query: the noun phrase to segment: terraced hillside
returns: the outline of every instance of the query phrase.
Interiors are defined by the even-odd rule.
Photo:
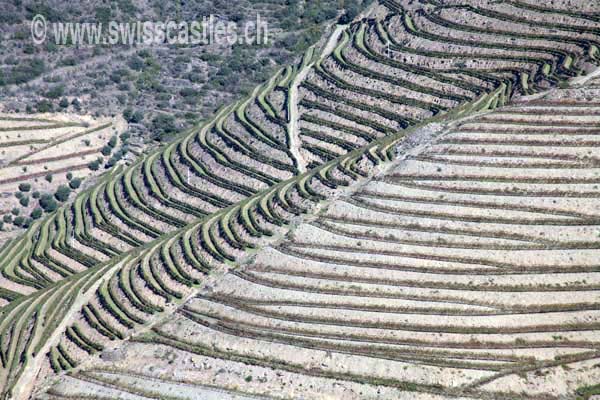
[[[273,186],[238,203],[188,225],[139,248],[61,280],[47,287],[15,299],[2,309],[0,324],[0,360],[3,366],[0,377],[4,398],[27,399],[36,379],[58,371],[76,366],[90,355],[104,349],[116,340],[125,339],[135,333],[148,328],[172,313],[201,287],[209,285],[224,268],[279,237],[292,225],[297,224],[303,214],[309,214],[337,188],[363,179],[376,166],[393,157],[395,144],[403,140],[404,133],[400,132],[390,137],[380,140],[296,177]],[[476,102],[457,109],[452,115],[486,108],[504,94],[502,88]],[[59,343],[64,333],[70,337],[69,343],[78,343],[76,347]]]
[[[372,178],[328,194],[337,199],[320,208],[317,218],[306,219],[281,240],[256,253],[246,262],[212,279],[170,317],[115,348],[110,346],[71,376],[66,376],[38,398],[52,399],[94,396],[144,398],[204,398],[210,394],[219,398],[257,398],[431,399],[454,398],[468,399],[574,399],[578,388],[600,381],[598,342],[599,317],[596,293],[598,286],[597,259],[600,252],[598,190],[600,112],[595,88],[553,91],[542,99],[519,102],[455,122],[446,129],[434,124],[418,131],[397,147],[401,155]],[[105,344],[109,335],[125,331],[146,313],[129,300],[138,285],[126,268],[112,275],[96,295],[109,293],[120,302],[103,312],[100,297],[89,302],[50,353],[50,363],[56,371],[76,365]],[[237,258],[233,239],[214,239],[215,254]],[[153,307],[163,305],[160,295],[139,291],[138,299]],[[272,204],[268,209],[287,220],[284,210]],[[148,262],[166,252],[156,247]],[[177,288],[172,275],[165,287]],[[243,232],[234,222],[229,233]]]
[[[584,16],[566,16],[558,28],[547,26],[557,15],[527,9],[507,22],[507,16],[487,9],[493,5],[482,3],[469,8],[429,4],[416,9],[412,3],[386,1],[371,12],[369,18],[352,24],[345,30],[331,55],[309,51],[302,62],[313,68],[301,85],[298,129],[289,129],[288,88],[301,67],[286,67],[246,99],[223,109],[201,129],[189,132],[168,146],[142,159],[131,168],[113,171],[99,185],[79,196],[75,202],[34,226],[21,238],[0,250],[1,296],[7,301],[39,289],[149,242],[292,177],[307,166],[311,168],[433,116],[445,113],[458,105],[472,101],[484,94],[502,88],[507,97],[516,92],[528,93],[548,87],[559,79],[574,76],[597,60],[597,33]],[[456,21],[469,14],[468,25]],[[449,58],[456,60],[455,65],[449,65]],[[504,26],[501,33],[494,26]]]
[[[286,145],[285,114],[282,114],[285,100],[285,83],[293,73],[292,68],[288,68],[261,87],[257,88],[251,97],[222,110],[216,117],[201,129],[188,134],[160,151],[142,159],[129,168],[115,170],[105,176],[99,184],[82,194],[69,206],[61,208],[51,217],[34,226],[26,236],[5,246],[1,255],[3,278],[0,284],[11,298],[34,291],[130,250],[241,200],[280,181],[291,178],[296,172],[295,164]]]
[[[96,119],[63,114],[24,115],[2,114],[0,118],[0,191],[3,195],[0,199],[0,216],[4,218],[16,208],[21,216],[27,219],[37,206],[40,193],[54,193],[59,185],[69,183],[65,177],[68,172],[81,179],[99,173],[90,170],[89,165],[99,158],[103,158],[102,151],[112,137],[124,132],[126,124],[123,120],[106,118]],[[0,243],[4,243],[7,238],[16,236],[20,231],[19,227],[4,220],[0,236]],[[27,185],[17,199],[14,195],[22,184]],[[35,192],[39,193],[35,197],[31,196]],[[98,163],[98,169],[104,163]]]
[[[281,234],[336,193],[337,187],[363,181],[376,167],[389,159],[408,128],[426,120],[465,116],[475,109],[494,109],[518,93],[530,94],[591,69],[598,56],[598,35],[589,9],[560,14],[518,4],[522,10],[512,15],[494,2],[478,2],[467,7],[386,1],[372,10],[367,18],[345,28],[331,54],[310,50],[299,65],[285,68],[245,99],[221,110],[212,120],[130,166],[113,170],[97,185],[80,194],[75,201],[30,228],[25,235],[0,249],[0,295],[7,303],[0,311],[0,385],[4,397],[26,398],[36,378],[78,366],[114,342],[154,326],[201,289],[221,281],[214,276],[267,243],[276,242]],[[509,157],[500,153],[513,138],[521,146],[544,150],[549,144],[561,144],[563,139],[540,140],[554,124],[580,140],[572,126],[594,133],[594,114],[580,122],[576,111],[593,109],[572,107],[566,110],[565,120],[536,117],[537,110],[510,111],[509,115],[494,114],[473,120],[477,130],[469,132],[468,123],[447,137],[457,142],[441,143],[466,154],[422,153],[433,160],[415,160],[415,165],[445,164],[440,170],[423,171],[416,190],[437,191],[434,178],[446,168],[456,174],[475,161],[466,151],[499,147],[489,163],[503,161],[511,172]],[[532,232],[514,233],[477,239],[463,227],[452,233],[467,236],[449,244],[488,251],[507,251]],[[488,118],[490,127],[502,124],[518,129],[532,118],[538,126],[525,136],[517,132],[477,132]],[[432,244],[427,232],[415,238],[388,239],[399,246]],[[299,104],[290,104],[290,94],[305,66],[311,68],[305,80],[301,78]],[[469,283],[448,280],[450,289],[442,278],[433,290],[459,290]],[[426,382],[415,380],[402,388],[436,392]],[[572,148],[574,152],[596,145],[591,134]],[[444,178],[442,185],[451,193],[462,191],[460,184]],[[366,240],[381,241],[372,227],[368,232],[355,231]],[[414,172],[395,184],[409,186],[420,170]],[[549,184],[540,177],[522,182],[535,187]],[[423,217],[440,210],[434,203],[417,214]],[[524,356],[506,356],[521,367]],[[465,358],[461,367],[482,364]],[[481,188],[505,181],[497,176]],[[396,387],[384,377],[378,385]],[[522,250],[540,251],[530,242]],[[465,206],[482,209],[474,200]],[[482,177],[475,174],[464,181],[471,182]],[[433,367],[446,368],[448,361],[440,362]],[[425,352],[410,351],[422,360]],[[490,195],[497,195],[500,189],[491,189]],[[552,161],[542,160],[537,163],[551,165]],[[445,196],[437,200],[444,206]]]
[[[461,1],[454,5],[414,5],[410,2],[383,1],[384,6],[377,8],[371,18],[351,25],[330,57],[318,61],[301,88],[299,136],[301,140],[301,153],[309,166],[314,166],[362,145],[376,137],[381,137],[453,108],[503,84],[509,86],[509,92],[516,90],[529,95],[567,77],[577,75],[583,57],[593,59],[598,57],[598,26],[585,15],[564,16],[528,9],[497,10],[495,3],[483,1],[466,7]],[[565,23],[555,25],[556,18]],[[581,61],[575,67],[574,60]]]

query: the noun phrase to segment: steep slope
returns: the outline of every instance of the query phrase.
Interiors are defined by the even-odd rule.
[[[44,378],[53,371],[73,368],[113,342],[125,339],[138,332],[146,330],[170,315],[201,287],[207,287],[228,265],[241,260],[267,243],[275,241],[305,214],[311,214],[340,187],[363,180],[377,166],[393,157],[394,145],[403,140],[404,132],[399,132],[272,187],[218,212],[205,219],[190,224],[149,244],[62,280],[48,287],[15,300],[3,308],[0,320],[0,357],[3,367],[0,378],[4,398],[26,399],[33,387],[33,378]],[[500,89],[473,104],[462,107],[447,117],[487,108],[491,104],[496,104],[505,91]],[[68,343],[62,343],[62,333],[68,337]]]
[[[514,15],[497,9],[493,2],[482,2],[466,7],[386,1],[365,20],[351,24],[330,56],[317,62],[300,86],[299,145],[302,159],[312,168],[362,146],[478,98],[502,87],[507,98],[519,92],[530,93],[577,74],[597,60],[598,30],[584,15],[565,15],[556,27],[547,26],[557,15],[526,9]],[[0,295],[8,301],[22,294],[38,290],[120,254],[128,252],[298,174],[297,145],[289,139],[287,91],[299,67],[289,67],[282,70],[268,82],[256,89],[250,97],[222,110],[202,127],[186,134],[172,144],[143,158],[133,166],[107,175],[103,181],[49,218],[33,226],[23,237],[8,244],[0,250]]]
[[[596,88],[554,90],[541,99],[516,102],[497,110],[462,119],[443,129],[435,125],[419,131],[398,147],[399,157],[384,166],[383,172],[343,190],[338,189],[328,195],[335,200],[320,209],[316,218],[306,219],[286,237],[254,255],[250,260],[218,277],[177,310],[176,314],[87,364],[73,376],[63,378],[43,398],[67,398],[100,394],[184,398],[225,389],[229,395],[287,398],[402,399],[470,398],[475,399],[574,399],[576,388],[600,381],[598,342],[600,325],[597,302],[600,208],[598,204],[600,160],[598,156],[600,120]],[[56,349],[56,363],[77,359],[79,342],[67,333]],[[90,337],[89,324],[80,330]]]
[[[114,171],[95,187],[79,196],[73,204],[31,228],[23,238],[0,250],[2,296],[13,301],[0,312],[1,386],[6,397],[17,387],[17,398],[24,398],[39,367],[43,367],[41,376],[80,364],[112,342],[152,326],[212,279],[210,273],[247,255],[246,251],[264,245],[264,237],[275,236],[300,215],[309,211],[339,185],[358,180],[389,157],[391,146],[400,141],[404,130],[424,120],[452,113],[464,116],[474,107],[455,107],[466,104],[485,109],[502,105],[511,95],[539,90],[590,67],[597,57],[597,34],[594,28],[582,29],[586,15],[569,16],[558,27],[550,28],[548,12],[526,11],[508,21],[492,2],[482,2],[465,8],[386,1],[369,19],[350,25],[332,56],[318,63],[302,86],[300,129],[312,120],[314,134],[300,136],[306,157],[312,157],[308,172],[298,175],[297,160],[289,146],[287,90],[298,68],[287,67],[243,101],[222,110],[201,129],[191,131],[172,144],[144,158],[130,168]],[[417,45],[410,37],[419,32],[432,32],[419,25],[421,16],[428,15],[460,20],[468,14],[467,21],[452,23],[456,36],[487,33],[490,42],[448,43],[435,55],[431,37],[419,36]],[[347,82],[336,89],[324,83],[328,63],[344,63],[335,79]],[[505,46],[507,41],[519,43],[495,58],[485,49]],[[465,65],[445,66],[448,57],[461,57]],[[53,341],[58,326],[67,326],[59,345]],[[523,145],[543,147],[549,143],[532,140]],[[92,300],[79,308],[81,295]],[[505,41],[496,44],[491,33]],[[493,30],[496,25],[504,27],[499,34]],[[105,277],[100,286],[95,286],[101,276]]]

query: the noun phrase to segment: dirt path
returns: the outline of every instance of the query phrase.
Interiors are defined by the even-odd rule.
[[[28,361],[28,364],[23,373],[15,385],[12,400],[26,400],[30,398],[34,383],[50,348],[58,342],[63,332],[72,321],[74,317],[93,296],[100,285],[114,273],[123,263],[127,262],[128,258],[115,265],[103,273],[101,277],[93,284],[87,292],[79,294],[74,302],[64,316],[59,324],[37,354]]]
[[[297,126],[298,118],[298,87],[305,78],[314,64],[314,62],[311,62],[303,67],[296,76],[293,81],[289,91],[290,114],[289,118],[288,129],[290,140],[290,150],[293,156],[298,161],[298,170],[301,173],[306,171],[306,163],[299,151],[300,144],[298,138],[298,130]],[[346,26],[347,25],[337,25],[329,38],[327,43],[318,59],[323,60],[334,50],[339,38]]]

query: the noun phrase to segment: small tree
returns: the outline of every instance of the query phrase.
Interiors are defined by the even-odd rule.
[[[140,123],[144,119],[144,115],[140,110],[136,110],[134,111],[131,107],[127,107],[123,112],[123,119],[124,117],[127,122],[134,124]]]
[[[75,98],[71,103],[71,105],[76,109],[74,110],[80,111],[81,109],[81,104],[78,99]]]
[[[47,100],[41,100],[36,103],[36,108],[38,113],[44,113],[53,111],[53,106],[51,102]]]
[[[58,106],[64,109],[68,107],[69,106],[69,102],[68,99],[63,97],[60,101]]]
[[[176,132],[177,128],[175,121],[175,116],[168,114],[158,114],[152,121],[152,127],[154,131],[152,135],[155,140],[162,141],[168,136]]]
[[[45,93],[44,94],[45,97],[52,99],[57,99],[63,95],[64,91],[64,85],[60,84],[62,85],[57,85],[51,88]]]
[[[93,171],[95,171],[99,170],[100,164],[101,163],[97,160],[94,160],[88,164],[88,168]]]
[[[66,179],[70,181],[73,177],[73,176],[72,172],[67,172],[66,177]]]
[[[51,183],[53,179],[53,175],[50,173],[45,176],[45,180],[50,183]]]
[[[63,202],[67,201],[69,197],[71,191],[69,187],[64,185],[60,185],[57,189],[54,196],[58,201]]]
[[[25,218],[22,216],[18,216],[13,220],[13,224],[16,226],[21,227],[25,221]]]
[[[40,219],[43,213],[43,212],[42,208],[38,207],[37,207],[31,212],[30,217],[34,220]]]
[[[40,197],[40,193],[39,191],[35,191],[32,193],[32,197],[35,199],[39,199]]]
[[[69,185],[72,188],[70,189],[74,189],[74,190],[79,188],[81,184],[81,178],[74,178],[70,180]]]
[[[22,192],[29,192],[31,189],[31,184],[29,183],[23,183],[19,184],[19,190]]]
[[[41,208],[45,211],[49,213],[55,210],[58,206],[56,200],[49,194],[45,194],[40,197],[39,204]]]
[[[19,201],[19,203],[22,205],[20,206],[27,207],[29,204],[29,197],[27,196],[23,196]]]
[[[13,215],[18,216],[20,213],[20,209],[16,207],[12,209],[11,212]]]
[[[109,145],[112,149],[113,148],[117,145],[117,136],[112,136],[108,143],[108,147]]]

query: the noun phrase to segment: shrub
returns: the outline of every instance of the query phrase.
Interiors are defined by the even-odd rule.
[[[181,89],[179,93],[182,97],[197,97],[199,94],[197,90],[191,87],[186,87],[182,89]]]
[[[16,226],[20,227],[23,226],[24,222],[25,222],[25,218],[22,216],[18,216],[13,220],[13,224]]]
[[[2,219],[4,223],[11,223],[12,221],[12,215],[10,214],[5,214]]]
[[[54,196],[58,201],[63,202],[67,201],[69,197],[71,190],[68,186],[62,185],[60,185],[57,189],[54,195]]]
[[[117,136],[112,136],[108,143],[108,147],[109,145],[112,149],[113,148],[117,145]]]
[[[110,155],[112,151],[112,147],[106,145],[102,148],[101,152],[104,156],[108,156]]]
[[[134,110],[130,108],[126,108],[123,112],[123,116],[127,122],[132,123],[138,123],[142,122],[143,118],[143,113],[139,110]]]
[[[41,113],[50,112],[53,110],[53,106],[51,102],[47,100],[42,100],[36,103],[36,107],[37,111]]]
[[[42,208],[38,207],[37,207],[31,212],[30,217],[34,220],[40,219],[43,213],[43,212]]]
[[[104,24],[108,24],[108,22],[111,18],[111,10],[109,7],[99,6],[95,8],[95,19],[103,23]]]
[[[175,122],[175,116],[168,114],[158,114],[152,121],[153,134],[152,135],[155,140],[162,141],[168,136],[174,133],[177,129]]]
[[[52,174],[48,174],[45,176],[45,180],[50,183],[51,183],[53,179],[53,175]]]
[[[20,212],[19,208],[16,208],[16,207],[12,209],[11,212],[13,215],[17,216],[21,213]]]
[[[31,184],[29,183],[23,183],[19,184],[19,190],[22,192],[29,192],[31,189]]]
[[[15,196],[17,199],[21,199],[22,198],[24,194],[21,192],[15,192]]]
[[[24,196],[20,199],[19,203],[24,207],[27,207],[29,204],[29,197],[25,196]]]
[[[63,97],[60,101],[59,104],[60,107],[64,109],[68,107],[69,106],[69,102],[68,99]]]
[[[145,66],[145,60],[136,55],[135,55],[130,58],[128,65],[129,67],[134,70],[139,71],[143,70]]]
[[[73,66],[77,65],[77,59],[74,57],[66,57],[62,59],[61,59],[59,63],[60,65],[65,66]]]
[[[49,194],[45,194],[40,197],[39,204],[42,209],[46,212],[50,212],[54,211],[58,207],[57,203],[54,198],[50,195]]]
[[[4,229],[4,222],[0,221],[0,231],[3,231]]]
[[[78,99],[74,99],[71,103],[71,105],[76,109],[74,110],[80,111],[81,109],[81,105]]]
[[[67,172],[66,177],[66,179],[70,181],[73,177],[73,176],[72,172]]]
[[[35,191],[32,193],[32,197],[35,199],[39,199],[40,197],[40,193],[39,191]]]
[[[69,185],[71,188],[72,189],[77,189],[80,187],[81,183],[81,179],[79,178],[72,178],[74,179],[70,180]]]
[[[26,59],[21,63],[12,68],[12,69],[3,82],[6,84],[21,84],[29,81],[37,77],[42,74],[45,70],[45,65],[44,61],[40,59],[35,58],[33,59]]]
[[[44,95],[46,98],[53,99],[57,99],[62,96],[63,96],[64,92],[64,85],[56,85],[48,90]]]
[[[101,163],[97,160],[94,160],[88,164],[88,168],[93,171],[95,171],[99,170],[100,164]]]

